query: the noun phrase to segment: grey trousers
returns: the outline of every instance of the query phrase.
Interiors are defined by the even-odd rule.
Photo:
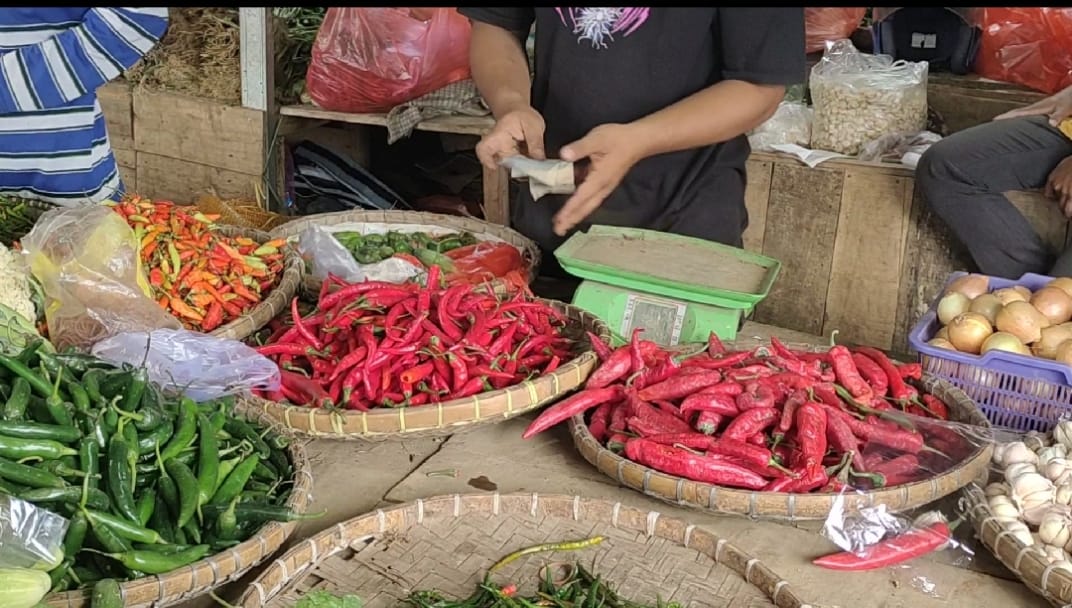
[[[1072,276],[1072,250],[1051,253],[1030,224],[1003,193],[1008,191],[1042,189],[1057,163],[1072,154],[1072,141],[1048,123],[1046,117],[1030,117],[989,122],[954,134],[933,145],[921,158],[916,170],[916,182],[927,204],[943,220],[966,247],[981,273],[1012,279],[1029,272],[1059,276]]]

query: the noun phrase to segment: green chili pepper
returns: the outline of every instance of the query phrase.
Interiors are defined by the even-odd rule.
[[[191,544],[202,544],[202,537],[201,528],[196,521],[192,520],[182,527],[183,532]]]
[[[150,517],[148,527],[158,532],[164,540],[170,543],[175,542],[175,537],[174,528],[169,515],[167,506],[161,495],[156,495],[154,507]]]
[[[30,366],[36,360],[40,350],[44,343],[44,339],[35,339],[24,348],[16,358],[16,360],[25,365]]]
[[[235,508],[238,503],[237,497],[228,504],[228,508],[221,512],[216,520],[216,533],[219,539],[224,540],[235,540],[237,533],[237,529],[238,523]]]
[[[129,412],[133,412],[139,408],[142,402],[148,380],[147,371],[143,368],[138,368],[133,373],[127,389],[119,405],[120,409]]]
[[[131,549],[131,544],[123,538],[101,521],[90,519],[90,526],[94,537],[105,551],[114,552],[123,552]]]
[[[50,592],[59,592],[66,591],[69,587],[71,583],[71,579],[69,574],[74,560],[66,556],[61,563],[55,568],[48,572],[51,584]]]
[[[134,550],[119,552],[104,553],[104,555],[117,561],[127,568],[151,574],[160,574],[168,572],[197,561],[206,556],[210,548],[208,545],[196,545],[186,550],[172,553],[166,553],[144,550],[140,551]]]
[[[87,413],[90,409],[91,403],[87,393],[78,383],[68,383],[66,388],[71,397],[71,401],[75,410],[81,413]]]
[[[125,604],[120,584],[114,579],[109,578],[96,581],[93,587],[90,604],[91,608],[122,608]]]
[[[37,440],[50,440],[68,444],[76,442],[82,437],[82,433],[75,427],[68,427],[17,420],[1,420],[0,425],[0,435],[15,438]]]
[[[170,421],[166,420],[138,439],[137,450],[139,456],[153,454],[167,442],[171,437],[173,433],[173,425]]]
[[[85,472],[88,478],[88,484],[90,488],[94,488],[98,487],[100,475],[100,455],[98,443],[94,437],[85,437],[79,444],[79,465],[81,470]]]
[[[221,460],[220,462],[216,485],[213,495],[218,491],[220,487],[237,465],[242,461],[241,457],[225,460]]]
[[[82,548],[88,529],[88,520],[83,512],[77,511],[70,519],[66,535],[65,534],[63,545],[64,555],[72,559]]]
[[[280,522],[302,521],[316,519],[325,515],[326,511],[310,514],[303,514],[295,512],[287,507],[263,502],[249,502],[239,501],[234,507],[235,514],[238,520],[245,522],[251,522],[262,523],[271,521]],[[206,518],[218,517],[230,506],[214,504],[204,507],[204,514]],[[241,498],[245,498],[246,494],[244,492]]]
[[[0,435],[0,456],[16,460],[21,460],[29,458],[56,459],[66,456],[73,456],[79,453],[75,450],[70,448],[63,444],[56,441],[45,439],[26,439]]]
[[[143,490],[138,497],[136,504],[138,515],[138,522],[142,527],[147,526],[156,504],[156,492],[151,486]]]
[[[165,542],[156,531],[150,530],[139,525],[126,521],[122,518],[107,513],[85,509],[85,513],[90,522],[95,526],[102,525],[112,530],[117,535],[132,542],[139,542],[151,544],[161,544]]]
[[[214,504],[226,504],[238,496],[245,487],[260,458],[255,454],[251,454],[247,456],[229,473],[224,481],[214,494],[210,502]]]
[[[179,425],[176,431],[161,453],[161,461],[165,462],[176,456],[192,444],[197,432],[197,406],[191,399],[183,397],[180,403],[180,412]]]
[[[0,493],[4,493],[9,495],[16,496],[29,489],[29,488],[9,481],[0,477]]]
[[[90,369],[82,377],[82,385],[85,390],[88,397],[94,405],[98,407],[107,402],[101,394],[100,381],[104,371],[97,369]]]
[[[164,466],[167,473],[174,481],[179,495],[179,511],[176,524],[180,528],[185,526],[193,517],[198,507],[199,495],[199,488],[197,479],[189,468],[184,463],[174,460],[165,461]]]
[[[114,371],[110,372],[106,372],[101,379],[100,386],[100,391],[103,398],[109,402],[117,397],[125,396],[132,379],[132,374],[128,371]]]
[[[271,453],[271,449],[254,428],[247,421],[237,418],[229,418],[225,424],[224,429],[233,436],[240,439],[244,439],[250,442],[261,458],[268,459]]]
[[[168,415],[159,405],[145,405],[137,412],[141,415],[141,419],[135,422],[136,429],[142,432],[149,431],[154,429],[165,422],[170,422]],[[147,391],[147,395],[152,391]]]
[[[135,465],[131,465],[131,457],[135,455],[124,439],[121,432],[116,432],[109,438],[107,470],[108,474],[108,488],[112,496],[114,504],[119,513],[133,522],[138,520],[138,514],[133,496],[135,477]]]
[[[2,416],[5,421],[16,421],[22,418],[26,410],[29,400],[31,389],[29,382],[25,378],[18,376],[12,385],[12,391],[4,406]]]
[[[42,469],[14,462],[4,458],[0,458],[0,477],[10,481],[35,488],[62,488],[67,485],[62,478]]]
[[[85,504],[97,509],[110,509],[112,504],[107,494],[97,488],[90,488],[84,489],[79,486],[70,486],[62,488],[39,488],[28,490],[19,494],[18,497],[32,503],[63,503],[77,505],[85,498]]]
[[[28,382],[32,390],[43,397],[47,397],[51,395],[53,391],[52,385],[43,378],[28,367],[23,362],[5,355],[0,355],[0,365],[9,370],[14,374]]]
[[[58,424],[62,426],[73,426],[73,419],[70,412],[67,410],[67,406],[60,393],[61,376],[57,376],[53,390],[45,399],[45,405],[51,418]]]
[[[200,435],[199,454],[197,468],[198,502],[199,507],[208,503],[215,493],[219,474],[220,463],[218,442],[210,418],[202,414],[198,414],[198,424]]]
[[[173,518],[177,518],[180,510],[180,497],[177,486],[172,478],[165,474],[160,476],[158,480],[158,490],[167,507],[167,511]]]

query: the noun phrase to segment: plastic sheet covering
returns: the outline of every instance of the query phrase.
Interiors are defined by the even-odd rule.
[[[27,502],[0,492],[0,568],[21,568],[48,571],[58,566],[64,558],[62,544],[69,524],[68,519]]]

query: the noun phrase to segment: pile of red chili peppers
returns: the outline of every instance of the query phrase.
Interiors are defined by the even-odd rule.
[[[770,347],[729,353],[713,333],[704,351],[677,357],[652,342],[641,340],[636,330],[629,343],[615,350],[589,336],[603,364],[587,380],[585,389],[545,410],[523,434],[526,439],[565,420],[592,410],[586,424],[596,440],[634,461],[668,474],[717,485],[775,492],[828,492],[850,487],[865,489],[903,484],[947,470],[974,449],[968,439],[948,426],[927,419],[947,420],[947,405],[930,394],[922,394],[911,382],[922,378],[920,364],[897,365],[877,349],[834,346],[824,353],[795,351],[772,337]]]
[[[505,301],[467,284],[441,288],[439,266],[430,267],[426,287],[414,282],[401,284],[373,281],[350,284],[334,277],[324,282],[314,314],[302,317],[296,299],[292,302],[290,323],[280,322],[259,352],[279,364],[282,377],[280,392],[259,394],[266,399],[312,407],[335,407],[365,411],[378,407],[402,407],[438,403],[511,386],[533,377],[550,373],[570,358],[571,341],[561,333],[566,325],[563,315],[549,305],[518,294]]]

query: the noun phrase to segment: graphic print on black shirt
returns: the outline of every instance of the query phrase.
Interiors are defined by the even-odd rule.
[[[624,37],[629,35],[646,22],[650,9],[645,7],[588,7],[582,8],[556,7],[555,10],[561,19],[563,24],[572,29],[573,34],[578,35],[578,42],[587,41],[596,49],[603,49],[619,35]]]

